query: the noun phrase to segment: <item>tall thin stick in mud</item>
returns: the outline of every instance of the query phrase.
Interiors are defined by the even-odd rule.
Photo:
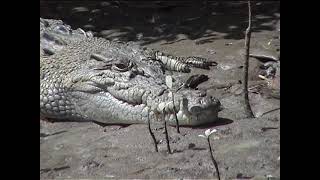
[[[207,137],[207,140],[209,145],[209,149],[212,161],[216,170],[217,174],[218,180],[220,180],[220,171],[219,173],[218,165],[216,161],[213,156],[212,151],[212,149],[209,137]]]
[[[167,146],[168,153],[171,154],[172,152],[171,151],[169,139],[167,128],[167,123],[165,119],[165,113],[163,109],[163,117],[164,125],[165,135]]]
[[[174,115],[176,123],[177,134],[178,133],[180,133],[180,129],[179,122],[177,116],[177,111],[175,106],[174,97],[173,91],[171,91],[172,95],[172,101],[173,105]]]
[[[180,133],[179,122],[177,116],[177,111],[174,104],[175,104],[174,99],[173,87],[172,82],[172,76],[170,76],[173,74],[172,71],[169,71],[171,75],[168,76],[166,76],[166,84],[170,91],[170,92],[172,99],[174,113],[174,117],[176,122],[176,125],[177,133]]]
[[[155,148],[155,151],[158,152],[158,148],[156,139],[153,132],[152,133],[151,127],[149,115],[149,111],[147,116],[148,120],[148,129],[151,136],[152,137]]]
[[[246,29],[245,40],[245,46],[244,65],[243,84],[243,92],[244,108],[244,112],[246,117],[249,118],[253,118],[254,116],[250,105],[248,91],[248,78],[249,60],[249,51],[250,47],[251,31],[251,17],[252,19],[251,10],[251,5],[250,0],[248,2],[249,19],[248,17],[248,28]]]

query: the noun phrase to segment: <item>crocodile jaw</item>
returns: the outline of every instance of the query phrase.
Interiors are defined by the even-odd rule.
[[[220,111],[221,105],[218,100],[209,96],[201,97],[186,97],[180,94],[176,94],[175,101],[175,110],[173,110],[173,104],[170,98],[165,94],[155,98],[150,95],[149,97],[149,101],[144,101],[139,104],[133,104],[122,99],[118,99],[108,92],[101,92],[94,94],[83,92],[73,92],[73,101],[75,105],[75,111],[80,113],[83,119],[96,121],[107,124],[143,124],[147,123],[149,117],[152,122],[158,122],[164,119],[171,125],[175,125],[176,123],[174,112],[177,112],[176,115],[181,126],[195,126],[215,122],[218,118],[218,112]],[[163,107],[159,109],[160,106],[164,106]]]

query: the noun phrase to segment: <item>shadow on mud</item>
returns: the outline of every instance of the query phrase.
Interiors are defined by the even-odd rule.
[[[224,118],[219,117],[217,121],[203,125],[202,125],[195,127],[191,127],[194,129],[206,129],[214,127],[221,126],[233,123],[234,121],[230,119]]]
[[[65,131],[60,131],[53,133],[49,134],[45,133],[40,133],[40,137],[46,137],[55,135],[60,134],[67,132],[68,131],[63,130]]]
[[[133,124],[119,124],[115,123],[111,124],[108,123],[108,124],[100,122],[95,121],[91,121],[94,123],[102,127],[111,126],[115,125],[116,126],[120,126],[121,128],[125,128]]]
[[[46,121],[51,123],[66,122],[80,122],[78,123],[85,122],[91,122],[96,124],[102,127],[111,126],[115,125],[116,126],[121,126],[121,128],[125,128],[131,125],[132,124],[116,124],[118,123],[110,124],[108,122],[108,124],[100,122],[94,121],[81,121],[75,120],[57,119],[43,119],[43,121]],[[218,118],[218,120],[214,122],[203,125],[198,126],[194,127],[190,126],[181,126],[184,127],[190,127],[194,129],[203,129],[213,127],[226,125],[234,122],[232,120],[225,118]]]
[[[100,36],[109,39],[116,39],[124,41],[140,41],[142,45],[153,43],[164,40],[167,41],[163,44],[169,44],[188,39],[197,40],[196,44],[202,44],[209,43],[217,39],[236,39],[234,40],[244,39],[244,32],[247,26],[248,8],[246,2],[209,2],[187,1],[160,2],[139,2],[112,1],[108,2],[76,1],[40,1],[40,16],[43,18],[61,19],[74,28],[81,28],[85,30],[93,31],[96,36]],[[274,25],[280,18],[280,3],[276,1],[271,2],[257,2],[252,5],[253,21],[252,31],[257,32],[265,30],[274,30]]]

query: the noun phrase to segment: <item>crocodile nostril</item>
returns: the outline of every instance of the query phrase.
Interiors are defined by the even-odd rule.
[[[201,112],[202,110],[202,108],[198,106],[194,106],[192,107],[191,107],[189,111],[194,114],[197,114]]]

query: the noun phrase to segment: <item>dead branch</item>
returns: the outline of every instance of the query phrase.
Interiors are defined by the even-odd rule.
[[[253,118],[254,116],[250,105],[248,91],[248,78],[249,60],[250,41],[251,37],[251,5],[250,0],[248,2],[249,19],[248,17],[248,28],[246,29],[245,42],[245,59],[244,66],[243,85],[243,97],[245,109],[244,110],[245,116],[248,118]]]

